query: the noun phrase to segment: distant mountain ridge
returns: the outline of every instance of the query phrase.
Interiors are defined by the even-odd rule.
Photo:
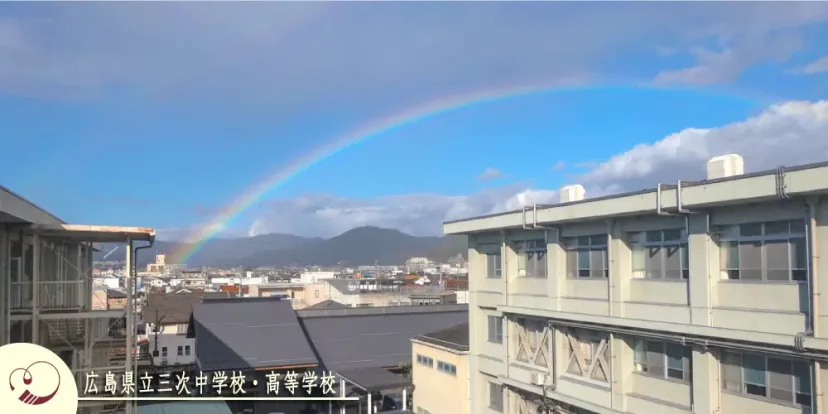
[[[467,240],[465,236],[427,237],[413,236],[394,229],[367,226],[353,229],[328,239],[303,237],[294,235],[277,233],[250,237],[211,240],[205,243],[189,260],[187,264],[193,266],[234,266],[238,265],[255,266],[271,266],[308,265],[331,266],[342,263],[351,266],[366,265],[377,263],[383,265],[402,264],[410,257],[427,257],[433,260],[444,261],[453,256],[467,254]],[[152,248],[140,250],[137,262],[140,267],[153,262],[156,254],[173,255],[192,248],[193,244],[164,241],[156,241]],[[104,259],[111,261],[121,261],[125,258],[123,246]],[[104,244],[101,252],[95,253],[95,260],[100,260],[116,246]]]

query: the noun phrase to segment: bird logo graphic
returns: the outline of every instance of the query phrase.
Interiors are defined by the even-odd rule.
[[[53,399],[60,388],[60,374],[57,368],[52,364],[46,361],[37,361],[24,368],[15,368],[9,376],[9,385],[12,392],[19,388],[14,385],[17,379],[28,387],[19,395],[18,400],[26,404],[33,405],[39,405],[44,404]],[[38,380],[42,382],[53,382],[53,386],[48,386],[52,391],[45,395],[37,395],[31,392],[28,386],[32,385],[35,378],[34,373],[38,373]],[[45,370],[37,369],[42,367],[49,367]]]

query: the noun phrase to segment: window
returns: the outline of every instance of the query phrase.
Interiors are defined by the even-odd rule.
[[[661,230],[659,231],[638,232],[630,234],[630,242],[632,253],[633,276],[638,278],[659,279],[689,279],[689,254],[687,233],[683,230]]]
[[[453,364],[446,363],[441,361],[438,361],[437,367],[438,371],[444,372],[444,373],[457,376],[456,375],[456,366]]]
[[[635,340],[633,346],[634,350],[635,370],[642,373],[655,377],[673,379],[687,382],[691,382],[691,348],[672,343],[666,343],[657,341],[641,340]]]
[[[503,337],[503,327],[502,318],[496,316],[488,315],[488,341],[495,343],[502,343]]]
[[[166,358],[167,356],[167,347],[162,347],[162,349],[161,353],[162,357]]]
[[[489,382],[489,408],[496,411],[501,412],[503,411],[503,394],[501,385]]]
[[[314,292],[314,296],[315,298],[319,298],[319,291],[317,288]]]
[[[432,358],[423,355],[417,354],[416,359],[418,364],[431,368],[434,366],[434,362]]]
[[[502,275],[502,266],[501,255],[499,251],[495,252],[486,253],[486,272],[487,278],[500,278]]]
[[[177,354],[178,356],[182,356],[183,354],[183,346],[178,346],[177,349]]]
[[[608,277],[608,270],[607,239],[607,235],[598,235],[594,236],[584,236],[566,239],[565,243],[567,266],[567,277],[576,278],[604,278]]]
[[[811,366],[806,362],[773,357],[757,354],[723,351],[720,355],[722,383],[723,389],[734,393],[747,394],[777,402],[803,407],[810,407],[812,399],[811,382]]]
[[[190,345],[186,345],[185,348],[185,355],[187,356],[191,355],[191,349]]]
[[[547,248],[546,241],[542,239],[538,240],[534,240],[515,242],[514,247],[519,256],[519,275],[521,276],[542,278],[547,277],[547,257],[546,259]]]
[[[806,229],[804,220],[793,220],[762,223],[744,224],[725,228],[719,240],[720,250],[721,268],[728,280],[776,281],[806,281],[808,263],[806,237]]]

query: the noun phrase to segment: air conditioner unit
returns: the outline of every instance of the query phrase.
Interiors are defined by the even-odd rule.
[[[533,373],[532,372],[530,382],[534,385],[540,386],[544,386],[546,381],[546,374],[540,373]]]

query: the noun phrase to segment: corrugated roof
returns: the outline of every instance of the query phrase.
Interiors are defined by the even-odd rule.
[[[303,317],[302,320],[307,333],[326,369],[336,371],[368,367],[391,367],[411,358],[411,338],[430,332],[451,327],[468,321],[468,310],[464,311],[380,314],[352,316]]]
[[[193,317],[196,339],[196,355],[199,368],[204,371],[229,370],[241,370],[254,368],[281,367],[299,365],[317,365],[318,361],[305,336],[290,302],[268,297],[256,298],[217,299],[207,300],[196,304],[193,311]]]

